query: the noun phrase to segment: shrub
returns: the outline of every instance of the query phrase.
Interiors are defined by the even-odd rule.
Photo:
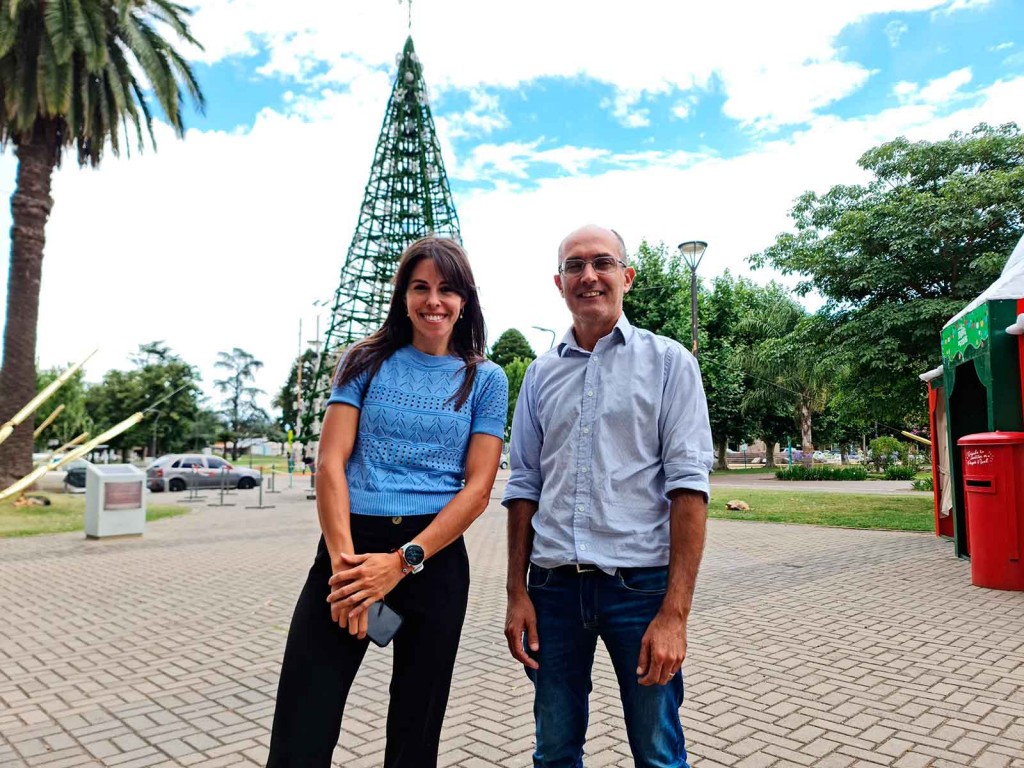
[[[890,466],[897,462],[903,465],[908,465],[909,449],[909,444],[892,437],[885,436],[872,440],[869,445],[871,456],[871,462],[877,471],[883,472]]]
[[[794,465],[776,472],[776,478],[780,480],[812,480],[816,481],[827,480],[867,480],[867,472],[863,467],[857,466],[838,467],[834,466],[814,466],[809,468],[802,465]]]
[[[899,466],[891,465],[885,468],[884,479],[889,480],[913,480],[916,473],[915,467],[909,466]]]
[[[914,480],[912,484],[913,489],[919,491],[934,491],[933,477],[929,477],[925,478]]]

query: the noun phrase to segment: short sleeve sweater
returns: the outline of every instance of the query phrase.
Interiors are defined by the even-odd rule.
[[[334,389],[327,404],[344,403],[360,409],[358,432],[346,470],[352,514],[387,516],[437,514],[463,487],[466,455],[471,434],[481,433],[503,438],[507,414],[508,384],[503,369],[489,361],[479,362],[471,394],[458,412],[451,399],[463,382],[463,361],[457,357],[428,355],[407,344],[384,361],[367,388],[365,373]]]

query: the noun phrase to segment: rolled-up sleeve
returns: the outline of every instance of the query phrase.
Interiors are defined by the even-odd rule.
[[[501,503],[507,507],[512,500],[521,499],[539,501],[541,493],[542,479],[540,464],[542,441],[542,433],[537,416],[536,407],[536,362],[527,369],[518,397],[513,417],[511,435],[510,460],[511,473]]]
[[[698,364],[695,358],[680,347],[672,346],[666,356],[664,376],[662,409],[659,420],[666,493],[680,488],[703,492],[708,499],[710,494],[709,477],[714,455],[707,404]]]

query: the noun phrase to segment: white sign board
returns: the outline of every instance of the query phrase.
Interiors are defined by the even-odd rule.
[[[143,535],[145,526],[146,514],[146,473],[131,465],[91,465],[87,468],[86,487],[85,533],[88,538]]]

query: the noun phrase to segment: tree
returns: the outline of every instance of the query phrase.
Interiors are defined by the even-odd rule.
[[[518,358],[530,361],[537,357],[528,342],[521,332],[514,328],[510,328],[501,334],[493,346],[488,357],[492,361],[503,368]]]
[[[797,201],[791,214],[796,232],[779,234],[773,246],[749,258],[754,267],[770,266],[784,273],[803,276],[798,289],[803,295],[815,289],[825,298],[822,328],[827,346],[836,351],[850,371],[850,379],[873,396],[863,399],[872,412],[859,414],[895,423],[923,422],[926,402],[916,374],[934,367],[940,356],[939,337],[943,324],[995,279],[1024,230],[1024,138],[1015,123],[994,127],[982,124],[967,134],[956,132],[945,141],[910,143],[903,137],[865,152],[858,164],[875,176],[867,185],[836,186],[823,195],[807,191]]]
[[[86,399],[87,389],[84,379],[83,371],[79,370],[45,402],[38,413],[44,419],[62,404],[64,408],[55,420],[35,439],[35,447],[42,451],[61,446],[84,432],[93,430],[94,424]],[[37,392],[42,390],[52,382],[63,372],[64,368],[51,368],[38,372],[37,378]]]
[[[730,338],[732,332],[734,308],[721,289],[733,285],[730,277],[725,282],[717,285],[718,295],[708,293],[702,284],[698,284],[698,299],[701,321],[700,338],[700,366],[709,412],[709,418],[717,456],[716,469],[728,470],[726,459],[729,437],[742,437],[744,417],[739,407],[742,394],[743,376],[734,359],[735,350]],[[652,247],[645,239],[631,260],[636,276],[632,289],[624,296],[624,311],[632,324],[681,342],[688,350],[691,345],[690,286],[678,252],[670,254],[664,242]]]
[[[77,0],[70,2],[0,2],[0,146],[13,145],[19,163],[12,199],[11,251],[2,366],[0,370],[0,424],[8,420],[35,394],[36,334],[46,223],[52,207],[51,179],[65,152],[74,148],[79,165],[97,166],[107,146],[116,156],[133,131],[141,151],[146,133],[155,147],[150,100],[154,98],[179,137],[185,133],[182,121],[182,88],[201,110],[205,101],[188,63],[159,32],[171,29],[183,43],[199,46],[185,22],[192,11],[170,0]],[[22,426],[0,448],[0,488],[31,470],[32,423]]]
[[[624,313],[633,325],[676,340],[690,348],[689,282],[684,272],[679,254],[670,255],[664,242],[653,247],[644,239],[630,261],[636,273],[631,290],[623,297]]]
[[[806,316],[802,309],[792,304],[780,304],[776,311],[762,317],[748,319],[748,325],[760,324],[767,327],[761,332],[764,340],[747,350],[741,359],[756,384],[743,397],[743,409],[767,406],[774,408],[788,404],[795,415],[800,430],[803,461],[809,465],[813,455],[813,418],[824,410],[831,396],[837,372],[830,358],[822,352],[820,339],[822,335],[819,318]]]
[[[194,425],[198,416],[201,393],[199,385],[200,377],[197,370],[174,353],[160,341],[140,345],[138,352],[131,357],[136,369],[129,371],[111,370],[105,374],[100,384],[90,387],[86,393],[86,401],[90,415],[97,426],[104,429],[123,420],[138,411],[152,409],[140,426],[113,438],[109,444],[112,449],[121,451],[123,459],[127,461],[129,449],[144,446],[152,456],[167,452],[178,452],[192,448]]]
[[[202,393],[199,384],[201,378],[197,369],[183,360],[160,341],[140,345],[139,352],[131,358],[137,368],[134,373],[139,395],[139,410],[154,408],[140,428],[148,438],[149,451],[154,457],[166,452],[179,452],[190,449],[194,441],[194,426],[199,415]],[[140,443],[140,436],[126,433],[134,445]]]
[[[255,378],[255,374],[264,364],[245,350],[236,347],[230,352],[219,352],[215,367],[224,369],[229,372],[226,378],[214,381],[214,386],[225,395],[224,408],[228,437],[231,442],[231,458],[236,461],[240,451],[238,444],[240,439],[257,433],[265,429],[269,420],[265,411],[255,403],[256,395],[263,394],[262,390],[251,385]]]
[[[505,434],[506,442],[510,441],[512,420],[519,393],[530,361],[524,358],[516,358],[503,367],[508,381],[508,405]]]
[[[295,433],[299,433],[298,414],[296,404],[299,394],[298,372],[300,359],[302,366],[302,382],[310,382],[316,373],[317,361],[317,353],[312,349],[307,349],[292,364],[287,380],[272,403],[273,407],[280,409],[281,415],[278,423],[281,430],[287,433],[288,428],[294,429]]]

